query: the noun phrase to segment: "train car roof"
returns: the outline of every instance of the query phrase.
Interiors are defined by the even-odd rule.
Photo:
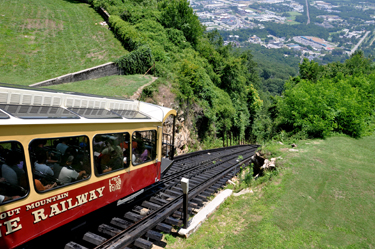
[[[167,117],[172,114],[176,116],[176,111],[169,108],[134,100],[121,99],[94,95],[71,92],[57,91],[49,89],[39,89],[22,86],[0,83],[0,125],[60,124],[115,123],[164,122]]]

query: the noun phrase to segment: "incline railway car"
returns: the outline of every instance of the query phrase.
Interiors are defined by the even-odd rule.
[[[162,155],[162,126],[167,117],[177,115],[175,110],[138,101],[113,99],[101,97],[57,92],[15,88],[8,86],[0,86],[0,248],[14,248],[102,207],[135,193],[160,180]]]

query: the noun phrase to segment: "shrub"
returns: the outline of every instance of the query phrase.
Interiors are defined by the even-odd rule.
[[[111,15],[108,21],[109,25],[113,30],[113,31],[126,49],[130,51],[137,49],[140,46],[145,43],[146,38],[142,36],[130,23],[123,21],[120,17],[115,15]]]
[[[374,96],[369,89],[374,89],[374,82],[368,79],[369,76],[362,76],[358,77],[352,76],[345,79],[322,79],[315,83],[313,81],[301,80],[298,84],[294,85],[290,82],[286,82],[286,88],[283,98],[280,98],[278,102],[280,127],[294,134],[302,131],[307,133],[311,137],[326,137],[332,132],[340,132],[355,137],[360,137],[367,131],[369,119],[374,113]]]
[[[144,100],[144,98],[148,98],[146,97],[152,98],[154,93],[158,93],[159,92],[158,88],[161,82],[159,81],[161,80],[157,80],[155,81],[151,84],[143,88],[142,96],[142,100]]]
[[[195,47],[197,44],[199,39],[202,35],[204,30],[193,10],[190,6],[189,1],[185,0],[164,0],[159,2],[159,8],[161,12],[161,17],[160,22],[167,28],[174,28],[182,31],[187,40]]]
[[[121,57],[116,61],[115,62],[119,68],[123,70],[124,74],[142,74],[144,73],[153,65],[154,61],[153,56],[151,52],[151,49],[147,46],[142,46],[136,50],[127,54],[126,55]]]

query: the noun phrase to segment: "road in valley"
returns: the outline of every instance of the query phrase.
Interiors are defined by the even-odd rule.
[[[308,5],[308,0],[306,0],[306,11],[308,19],[306,24],[307,26],[310,22],[309,10]]]
[[[371,47],[375,39],[375,36],[371,41],[369,45],[369,47]],[[375,29],[373,32],[375,33]]]
[[[371,31],[367,31],[365,34],[355,46],[349,53],[349,57],[350,56],[357,50],[360,45],[368,35]]]

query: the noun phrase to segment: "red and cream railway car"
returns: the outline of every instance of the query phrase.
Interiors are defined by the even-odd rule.
[[[176,114],[175,110],[133,100],[122,100],[68,93],[50,92],[1,86],[0,91],[0,248],[14,248],[102,207],[134,193],[160,180],[162,153],[162,126],[167,117]]]

